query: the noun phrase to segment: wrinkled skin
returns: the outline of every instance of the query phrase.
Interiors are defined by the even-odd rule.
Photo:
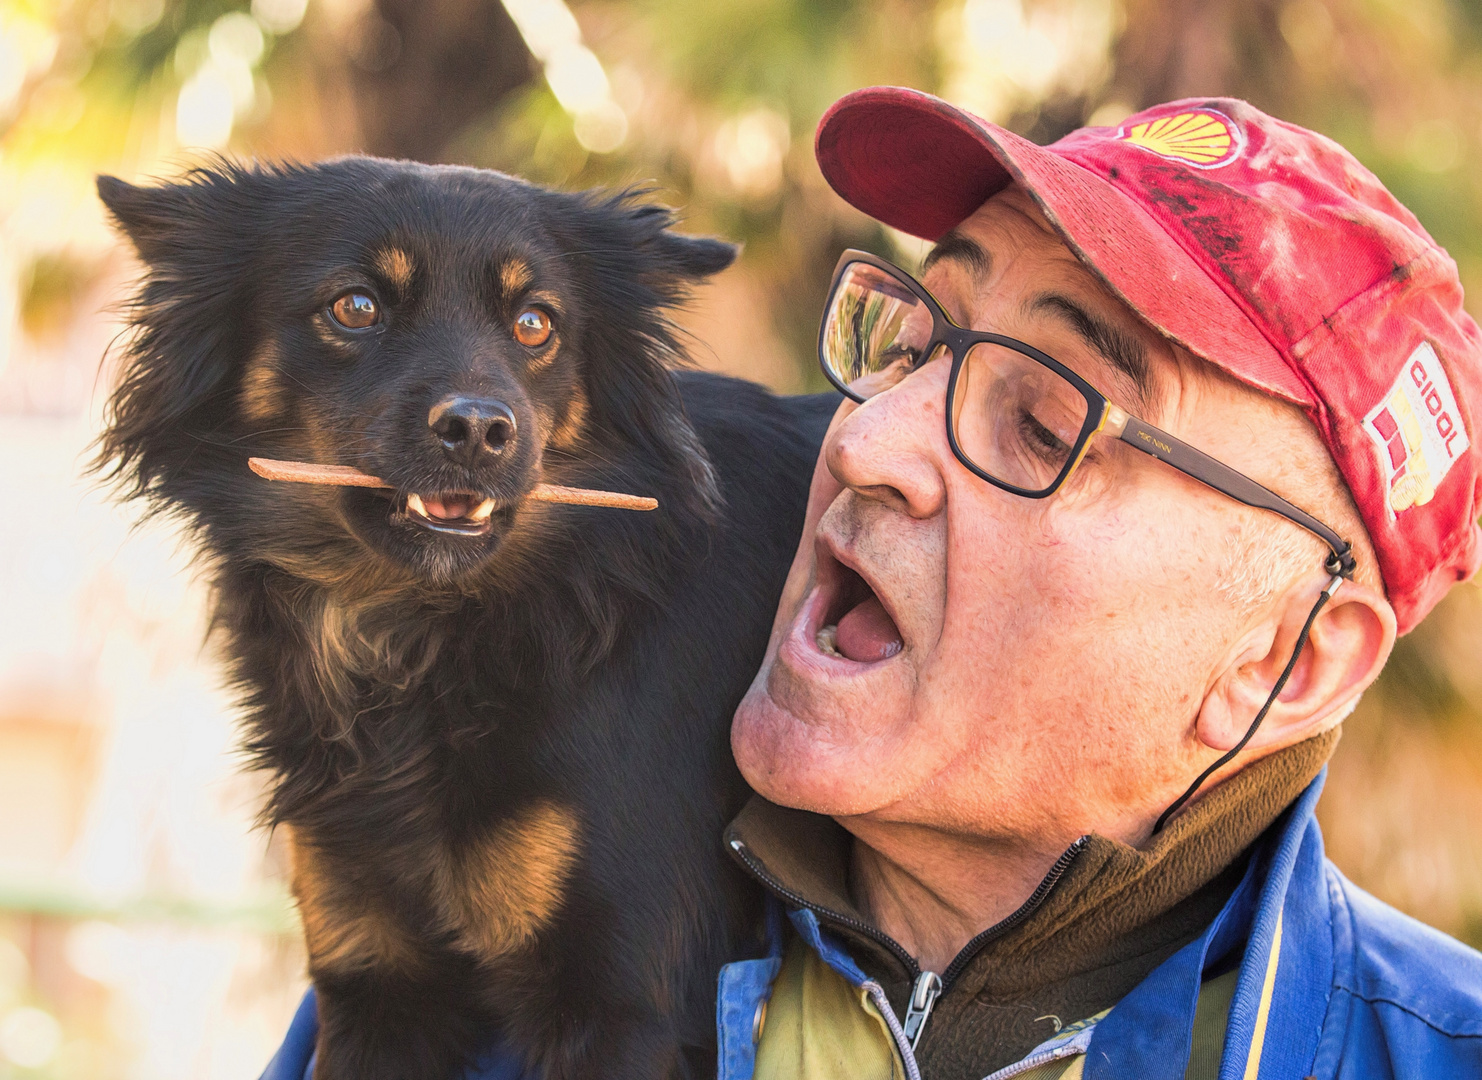
[[[938,357],[867,404],[840,407],[813,480],[807,521],[764,662],[733,724],[732,745],[747,781],[772,801],[834,816],[854,835],[856,900],[927,966],[940,971],[967,939],[1019,906],[1073,839],[1091,831],[1133,844],[1146,840],[1157,817],[1204,767],[1235,745],[1270,692],[1327,577],[1315,540],[1310,565],[1252,611],[1211,588],[1246,510],[1229,498],[1110,438],[1098,437],[1070,483],[1048,500],[1020,498],[977,479],[950,453],[943,414],[950,360]],[[1216,375],[1140,322],[1075,256],[1021,191],[1009,188],[955,230],[989,253],[987,268],[957,254],[938,259],[921,278],[957,323],[1019,337],[1069,365],[1119,404],[1282,493],[1289,470],[1325,451],[1302,415]],[[1394,643],[1395,618],[1381,592],[1350,581],[1320,617],[1293,677],[1255,739],[1218,780],[1257,758],[1321,731],[1377,674]],[[1060,293],[1142,347],[1154,380],[1150,401],[1054,308],[1033,303],[1047,292]],[[841,623],[839,656],[820,649],[815,635],[858,600],[857,573],[875,593],[900,641],[882,649],[878,618],[848,640]]]

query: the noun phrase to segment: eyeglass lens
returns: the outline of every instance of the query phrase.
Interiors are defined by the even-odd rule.
[[[883,270],[865,263],[850,263],[841,276],[826,314],[822,336],[821,357],[832,379],[861,401],[896,384],[920,362],[921,350],[929,341],[934,324],[930,310],[910,289]]]
[[[949,408],[958,447],[978,468],[1011,487],[1037,493],[1051,487],[1071,461],[1087,416],[1088,400],[1073,384],[1028,356],[1007,347],[991,343],[978,343],[969,348],[954,386]]]
[[[1003,484],[1028,493],[1044,492],[1054,485],[1074,455],[1091,405],[1074,384],[1029,356],[1003,345],[981,342],[971,346],[964,357],[947,407],[960,452],[978,469]],[[930,309],[915,293],[888,273],[867,263],[850,263],[841,276],[827,312],[821,342],[821,359],[831,379],[863,400],[894,386],[917,365],[923,348],[929,343],[933,325]]]

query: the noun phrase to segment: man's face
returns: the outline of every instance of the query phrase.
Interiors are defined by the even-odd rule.
[[[1093,821],[1105,831],[1153,815],[1188,779],[1197,744],[1192,723],[1243,617],[1212,588],[1241,512],[1232,501],[1114,440],[1097,437],[1070,482],[1047,500],[1018,497],[978,479],[954,458],[945,436],[944,405],[951,360],[942,355],[865,405],[844,404],[828,435],[813,484],[804,534],[782,600],[768,653],[733,726],[733,749],[747,781],[772,801],[839,817],[915,823],[980,836],[1075,835]],[[1071,367],[1119,405],[1260,480],[1271,482],[1276,453],[1238,390],[1196,374],[1193,362],[1147,328],[1080,263],[1020,190],[1010,189],[991,200],[939,246],[921,279],[957,323],[1022,339]]]

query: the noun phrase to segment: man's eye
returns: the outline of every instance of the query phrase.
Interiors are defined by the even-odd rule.
[[[519,343],[529,348],[534,348],[544,345],[553,334],[553,324],[549,314],[538,308],[526,308],[516,317],[513,327],[513,335]]]
[[[330,307],[330,314],[334,321],[346,329],[359,330],[369,328],[379,323],[381,318],[379,306],[373,297],[362,291],[351,290],[337,298]]]
[[[909,369],[916,366],[920,358],[920,350],[898,341],[883,349],[879,357],[882,367],[893,367],[899,365]]]
[[[1022,440],[1032,453],[1046,461],[1056,465],[1063,463],[1068,454],[1069,445],[1026,409],[1021,411],[1019,425]]]

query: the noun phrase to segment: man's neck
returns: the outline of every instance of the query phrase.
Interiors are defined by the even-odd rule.
[[[851,898],[872,923],[915,957],[922,969],[941,973],[972,939],[1017,911],[1033,894],[1073,840],[1056,847],[975,840],[919,829],[876,825],[851,819],[839,822],[854,835],[849,872]]]
[[[1081,833],[1067,834],[1047,822],[1040,828],[1023,828],[998,836],[974,836],[864,817],[834,819],[852,836],[847,874],[850,900],[872,924],[912,955],[923,970],[941,973],[974,938],[1019,910],[1034,894]],[[1258,818],[1260,829],[1307,784],[1325,762],[1337,740],[1336,729],[1270,755],[1260,770],[1284,778],[1278,786],[1285,796],[1272,802],[1269,782],[1254,785],[1265,794],[1236,797],[1237,805],[1272,803]],[[1124,808],[1110,820],[1084,830],[1128,849],[1155,851],[1148,834],[1153,819]],[[1220,819],[1225,812],[1205,807],[1204,803],[1226,804],[1234,793],[1227,780],[1205,790],[1176,820],[1194,818],[1168,834],[1207,827],[1209,818]]]
[[[1015,1061],[1049,1036],[1051,1019],[1087,1018],[1114,1004],[1169,956],[1202,933],[1223,907],[1247,868],[1243,857],[1319,772],[1338,739],[1336,730],[1272,755],[1213,788],[1150,840],[1094,834],[1077,844],[1076,827],[1017,829],[1012,837],[967,839],[959,829],[919,830],[862,818],[843,820],[782,808],[755,796],[726,832],[726,842],[746,869],[790,908],[812,909],[820,928],[835,936],[867,977],[881,986],[897,1016],[904,1017],[917,984],[915,965],[952,978],[937,1001],[922,1050],[922,1073],[954,1080],[974,1080]],[[1049,837],[1038,850],[1018,841],[1041,834]]]

